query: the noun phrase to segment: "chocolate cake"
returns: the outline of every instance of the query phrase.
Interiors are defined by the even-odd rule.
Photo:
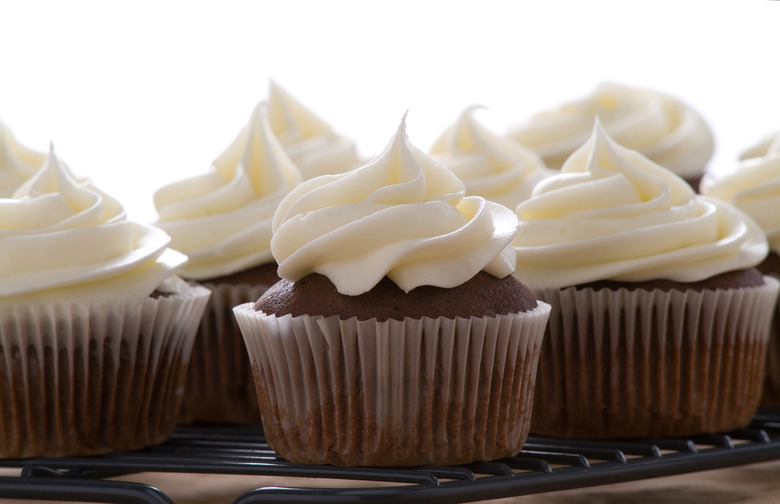
[[[382,321],[389,319],[402,320],[406,318],[419,319],[425,316],[432,317],[464,318],[489,316],[530,311],[538,305],[531,291],[517,279],[511,276],[499,279],[481,271],[468,282],[452,288],[444,288],[429,286],[420,286],[406,293],[386,277],[369,291],[358,296],[341,295],[327,277],[317,274],[311,274],[298,281],[281,280],[262,295],[255,305],[255,309],[279,316],[290,314],[296,316],[304,314],[330,316],[336,315],[343,319],[356,317],[360,320],[376,319]]]

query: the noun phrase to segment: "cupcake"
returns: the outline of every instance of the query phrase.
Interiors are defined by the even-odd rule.
[[[724,175],[709,174],[704,177],[701,188],[703,194],[731,203],[749,215],[763,230],[769,243],[769,255],[757,267],[765,274],[780,279],[780,132],[772,142],[760,142],[767,145],[760,150],[764,154],[749,155],[740,163],[735,171]],[[761,403],[765,407],[780,407],[780,306],[779,304],[772,325],[767,366],[767,378]]]
[[[271,244],[282,279],[257,300],[234,308],[252,361],[267,441],[283,457],[298,463],[387,466],[466,463],[479,460],[490,460],[518,453],[527,437],[540,341],[550,308],[537,302],[525,286],[512,276],[515,255],[509,244],[516,231],[517,219],[509,209],[476,196],[468,197],[458,178],[408,142],[404,121],[383,152],[363,166],[349,173],[313,178],[294,189],[280,205],[274,217],[274,232]]]
[[[545,167],[540,156],[531,150],[509,139],[500,136],[490,131],[474,118],[474,111],[478,108],[472,106],[463,111],[454,124],[450,125],[435,141],[429,152],[433,158],[451,170],[464,183],[467,196],[476,195],[513,209],[522,201],[529,197],[534,186],[539,181],[553,172]]]
[[[8,198],[27,180],[33,176],[43,165],[46,159],[45,153],[35,151],[24,146],[15,138],[10,128],[0,121],[0,198]]]
[[[640,152],[646,157],[684,178],[692,187],[697,188],[706,166],[714,153],[714,140],[712,131],[700,115],[687,104],[677,98],[665,93],[613,83],[603,83],[588,96],[533,115],[526,121],[510,129],[508,136],[539,153],[548,167],[558,169],[570,155],[586,141],[590,134],[594,120],[597,116],[605,131],[621,145]]]
[[[256,106],[248,122],[228,148],[216,158],[209,172],[164,186],[155,192],[154,201],[159,217],[157,225],[171,236],[172,246],[188,256],[189,261],[179,273],[182,278],[210,288],[212,296],[198,331],[189,372],[181,421],[186,424],[197,421],[242,423],[260,421],[252,375],[243,340],[232,313],[233,306],[256,299],[270,286],[279,280],[270,247],[272,216],[282,198],[301,181],[301,174],[286,154],[270,128],[267,103],[261,102]]]
[[[319,175],[341,173],[356,168],[360,163],[354,141],[344,135],[334,131],[332,127],[297,100],[287,91],[275,82],[271,80],[268,98],[269,109],[268,116],[273,131],[292,160],[300,169],[305,180]]]
[[[171,435],[178,417],[187,365],[197,326],[210,292],[202,287],[191,287],[174,275],[187,258],[168,247],[170,238],[160,229],[127,221],[121,204],[89,184],[75,182],[51,150],[41,169],[17,190],[14,197],[0,199],[0,343],[4,364],[0,373],[0,457],[77,456],[138,449],[163,442]]]
[[[514,244],[517,255],[516,274],[530,286],[538,298],[554,306],[540,357],[531,433],[567,437],[683,436],[737,429],[749,423],[760,399],[769,327],[779,282],[763,275],[755,268],[767,255],[767,241],[755,222],[735,207],[697,194],[683,179],[634,151],[618,145],[597,122],[589,140],[565,162],[560,173],[539,182],[531,198],[516,207],[520,222]]]

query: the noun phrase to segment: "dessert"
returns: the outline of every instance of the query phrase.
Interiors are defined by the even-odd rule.
[[[17,188],[36,173],[43,165],[46,159],[45,153],[37,152],[26,147],[17,141],[9,127],[0,121],[0,198],[11,197]]]
[[[538,181],[553,172],[545,167],[539,155],[514,141],[491,132],[474,118],[474,113],[477,107],[469,107],[462,112],[454,124],[450,125],[435,141],[429,152],[436,160],[451,170],[464,183],[467,195],[477,195],[513,209],[522,201],[528,198],[534,186]]]
[[[553,309],[541,352],[532,427],[532,433],[571,437],[682,436],[742,428],[751,420],[760,399],[769,326],[778,290],[778,280],[760,274],[755,268],[767,254],[767,240],[755,222],[733,206],[697,194],[681,178],[638,153],[618,145],[596,121],[591,138],[565,162],[559,174],[547,178],[536,187],[531,198],[517,206],[520,226],[513,244],[517,254],[516,274]]]
[[[226,150],[216,158],[208,172],[161,187],[153,195],[159,218],[157,225],[171,236],[172,246],[189,257],[189,262],[180,271],[181,277],[208,287],[213,293],[199,328],[190,366],[181,421],[185,423],[197,421],[220,422],[251,422],[260,420],[255,391],[243,340],[232,313],[233,306],[253,300],[279,279],[270,247],[272,218],[277,206],[285,195],[302,180],[300,172],[284,151],[270,128],[268,103],[260,102],[253,111],[249,121]]]
[[[268,98],[269,110],[269,119],[273,131],[292,160],[300,169],[305,180],[319,175],[341,173],[355,168],[360,164],[355,143],[349,138],[335,131],[332,127],[297,100],[287,91],[275,82],[271,80]]]
[[[763,147],[753,155],[746,155],[734,171],[723,175],[709,174],[704,177],[701,188],[703,194],[731,203],[749,215],[763,230],[769,243],[769,255],[757,266],[763,273],[780,279],[780,133],[777,133],[772,142],[762,141]],[[780,304],[773,320],[767,363],[767,377],[761,404],[766,407],[780,407]]]
[[[187,259],[169,247],[169,237],[159,229],[127,221],[121,204],[90,184],[75,182],[51,149],[43,167],[17,190],[14,197],[0,199],[0,347],[3,365],[0,370],[0,456],[7,458],[86,455],[137,449],[162,442],[170,436],[177,421],[188,360],[196,328],[210,292],[202,287],[191,287],[174,275]]]
[[[282,280],[257,300],[234,308],[252,361],[267,441],[280,455],[294,462],[345,465],[386,465],[455,464],[515,455],[526,440],[539,345],[550,307],[537,301],[513,275],[514,252],[508,245],[516,231],[517,219],[509,209],[479,197],[465,197],[463,184],[453,174],[407,141],[404,120],[384,151],[362,167],[348,173],[315,177],[294,188],[276,210],[271,246]]]
[[[588,96],[533,115],[526,121],[510,129],[508,136],[539,153],[549,168],[560,168],[566,159],[588,139],[594,119],[598,118],[606,132],[622,146],[641,152],[644,156],[679,175],[696,188],[714,151],[713,133],[700,114],[681,100],[666,93],[609,82],[600,85]]]

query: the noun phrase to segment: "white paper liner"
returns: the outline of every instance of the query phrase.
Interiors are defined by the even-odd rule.
[[[175,426],[182,399],[186,369],[196,329],[209,295],[208,289],[197,287],[178,294],[158,298],[146,297],[104,302],[21,305],[0,307],[0,457],[11,458],[88,455],[118,450],[132,450],[159,443],[169,437]]]
[[[457,464],[516,455],[527,438],[539,350],[550,307],[542,302],[535,310],[519,314],[467,319],[430,318],[380,321],[339,320],[338,316],[274,316],[254,311],[251,302],[234,308],[253,365],[266,438],[278,453],[293,462],[344,465],[382,465]]]
[[[780,299],[779,297],[771,325],[770,336],[767,352],[766,377],[765,378],[763,395],[760,403],[762,407],[773,408],[780,408]],[[778,278],[778,276],[773,274],[773,278]]]
[[[261,420],[253,377],[245,345],[233,313],[233,306],[256,300],[271,286],[263,284],[252,285],[248,284],[204,283],[212,292],[195,339],[185,390],[180,423],[190,423],[196,421],[218,423],[238,423],[257,422]]]
[[[540,360],[531,433],[570,437],[618,437],[684,435],[733,430],[748,424],[758,405],[762,387],[769,327],[778,290],[778,281],[766,276],[764,286],[734,289],[678,291],[574,288],[537,290],[535,295],[553,306]]]

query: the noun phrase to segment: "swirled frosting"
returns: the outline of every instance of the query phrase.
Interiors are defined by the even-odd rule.
[[[294,281],[313,273],[319,273],[328,277],[341,294],[358,295],[368,291],[386,276],[407,292],[423,284],[447,288],[462,284],[482,270],[500,278],[510,275],[514,267],[514,253],[509,244],[516,231],[517,217],[505,207],[475,196],[466,197],[464,185],[455,175],[410,143],[405,134],[405,116],[396,133],[381,154],[358,169],[342,174],[328,175],[309,180],[292,190],[280,205],[274,218],[274,232],[271,242],[272,251],[279,265],[279,276]]]
[[[76,182],[55,156],[52,148],[41,169],[18,189],[13,197],[0,199],[0,305],[42,302],[88,302],[148,295],[163,283],[170,284],[169,280],[186,261],[185,256],[169,248],[170,238],[160,229],[128,221],[123,208],[117,201],[89,184]]]
[[[646,157],[683,177],[693,178],[700,175],[714,153],[714,138],[710,128],[699,114],[681,100],[664,93],[612,83],[603,83],[592,94],[582,99],[565,103],[558,107],[538,113],[508,132],[510,137],[539,153],[549,168],[559,168],[569,156],[586,141],[590,134],[594,119],[598,117],[606,132],[621,145],[640,152]]]
[[[0,197],[10,197],[24,182],[30,178],[43,166],[46,159],[46,154],[29,149],[16,140],[9,127],[0,122]]]
[[[502,137],[490,131],[474,118],[474,112],[478,107],[469,107],[461,113],[456,122],[447,128],[435,141],[429,152],[435,159],[455,173],[465,185],[467,195],[478,195],[513,209],[522,201],[529,197],[533,188],[538,181],[552,173],[546,169],[540,156],[531,150],[507,138]]]
[[[159,217],[157,225],[172,237],[172,246],[189,257],[189,262],[180,273],[183,278],[202,280],[229,274],[273,261],[270,246],[272,219],[277,206],[288,192],[302,180],[300,172],[284,151],[271,129],[268,119],[268,104],[261,101],[253,111],[249,121],[228,148],[215,160],[207,173],[172,183],[157,190],[153,196]]]
[[[738,158],[739,161],[743,161],[752,158],[764,157],[768,155],[771,145],[776,142],[776,140],[780,135],[780,131],[779,131],[765,135],[757,142],[739,153]]]
[[[341,173],[353,169],[359,165],[359,161],[355,144],[351,139],[334,131],[331,126],[312,112],[276,83],[271,80],[268,100],[269,106],[269,119],[271,127],[289,156],[301,171],[305,180],[319,175]]]
[[[733,206],[694,193],[692,188],[679,177],[636,152],[616,144],[597,122],[589,140],[566,161],[560,173],[547,178],[537,185],[531,198],[516,207],[521,225],[513,242],[517,255],[516,275],[532,288],[558,288],[601,280],[611,280],[632,282],[656,279],[693,282],[724,272],[753,266],[761,262],[768,252],[766,239],[755,222]]]
[[[752,217],[765,233],[771,250],[780,255],[780,133],[778,133],[772,142],[766,142],[763,157],[750,157],[739,163],[736,170],[723,175],[707,174],[702,181],[701,190],[705,195],[729,202]]]

